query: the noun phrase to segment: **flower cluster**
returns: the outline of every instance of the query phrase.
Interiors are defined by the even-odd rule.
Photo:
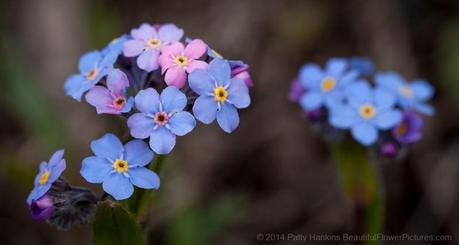
[[[335,138],[349,130],[353,138],[364,146],[376,146],[384,156],[395,157],[403,146],[411,144],[419,140],[424,121],[422,115],[433,115],[434,109],[426,102],[433,96],[434,90],[425,80],[418,80],[407,82],[400,74],[393,72],[375,72],[371,61],[363,58],[344,59],[340,58],[332,58],[327,63],[324,69],[315,64],[305,64],[301,69],[298,76],[292,82],[289,98],[294,102],[298,102],[310,120],[321,128],[324,133],[334,132]],[[374,86],[370,85],[370,80],[374,80]]]

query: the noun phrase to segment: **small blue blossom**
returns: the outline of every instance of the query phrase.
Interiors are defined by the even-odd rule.
[[[63,158],[64,150],[58,150],[53,154],[48,162],[41,162],[39,172],[36,177],[34,183],[34,187],[27,199],[27,203],[31,206],[32,201],[37,201],[42,197],[48,192],[52,185],[60,176],[66,167],[66,162]]]
[[[152,150],[158,154],[167,154],[171,152],[176,142],[176,136],[182,136],[187,134],[195,127],[196,123],[195,119],[191,113],[183,111],[187,103],[187,96],[174,86],[169,86],[162,91],[160,96],[155,89],[150,88],[140,91],[135,98],[135,106],[140,112],[130,116],[127,123],[131,134],[134,138],[143,139],[150,138],[149,144]]]
[[[101,138],[91,142],[91,148],[95,156],[91,156],[84,159],[82,165],[80,172],[83,177],[90,183],[102,183],[103,190],[118,200],[128,199],[132,194],[134,190],[133,185],[146,189],[158,189],[160,185],[160,180],[158,175],[146,167],[153,159],[154,155],[145,142],[140,140],[134,140],[130,141],[123,146],[120,140],[114,134],[106,134]]]
[[[365,146],[370,145],[376,142],[378,138],[378,130],[389,130],[401,121],[402,115],[399,110],[394,108],[395,104],[395,98],[392,94],[380,89],[372,89],[367,81],[359,81],[348,86],[345,91],[346,99],[346,104],[337,105],[331,110],[329,120],[331,125],[340,129],[350,129],[353,138]]]
[[[434,115],[434,108],[426,103],[434,94],[434,90],[432,86],[426,81],[422,80],[416,80],[410,83],[406,82],[404,78],[399,74],[395,72],[385,72],[376,74],[375,79],[376,84],[381,88],[386,90],[394,94],[397,98],[397,104],[404,109],[412,109],[427,115]]]
[[[250,104],[250,97],[248,91],[248,87],[242,79],[235,77],[231,78],[231,67],[227,60],[215,59],[209,63],[208,70],[201,69],[197,69],[189,75],[189,82],[190,88],[200,96],[197,98],[193,107],[193,113],[198,120],[206,124],[210,124],[216,118],[219,125],[225,132],[229,133],[235,130],[239,123],[239,117],[237,109],[247,108]]]
[[[358,72],[349,69],[349,64],[345,59],[333,58],[327,62],[325,70],[323,70],[315,64],[307,64],[302,67],[300,71],[299,77],[301,84],[309,91],[303,95],[300,100],[300,104],[304,110],[308,111],[317,109],[325,105],[329,109],[335,105],[341,103],[344,96],[344,88],[355,80],[358,74]]]
[[[98,51],[93,51],[83,55],[79,61],[79,74],[75,74],[70,76],[66,81],[64,87],[67,95],[72,97],[78,101],[81,101],[81,96],[87,91],[96,85],[109,71],[113,66],[118,56],[115,52],[109,52],[105,55]]]

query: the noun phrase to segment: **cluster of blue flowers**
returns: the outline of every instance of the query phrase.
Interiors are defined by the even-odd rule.
[[[341,58],[332,58],[327,63],[324,69],[315,64],[305,64],[301,69],[297,78],[293,80],[290,92],[290,100],[298,102],[310,120],[328,131],[343,133],[349,130],[353,138],[364,146],[377,146],[381,153],[386,156],[395,157],[403,146],[414,143],[421,138],[421,131],[423,124],[423,115],[433,115],[434,109],[426,102],[433,96],[434,90],[425,80],[416,80],[408,83],[402,76],[395,72],[375,72],[371,61],[364,58],[345,59]],[[369,80],[374,80],[374,87],[370,84]]]
[[[85,54],[79,60],[78,73],[70,76],[65,82],[64,88],[67,95],[80,102],[83,98],[96,109],[98,114],[109,114],[125,117],[130,134],[134,139],[124,144],[117,136],[109,133],[91,143],[91,148],[95,156],[84,158],[80,173],[89,183],[101,183],[104,191],[117,200],[122,200],[130,197],[134,190],[133,186],[146,189],[159,189],[160,181],[158,175],[148,168],[155,154],[170,154],[176,143],[176,137],[186,135],[196,127],[196,120],[208,125],[216,120],[219,126],[227,133],[233,132],[239,125],[238,109],[247,108],[250,104],[249,87],[253,86],[249,71],[249,66],[242,61],[225,59],[200,39],[183,38],[183,30],[172,24],[157,25],[143,24],[141,26],[114,40],[101,50],[92,51]],[[48,163],[42,163],[35,182],[35,187],[27,200],[30,206],[36,208],[39,219],[48,219],[51,213],[49,190],[65,168],[65,160],[62,160],[63,151],[57,151]]]

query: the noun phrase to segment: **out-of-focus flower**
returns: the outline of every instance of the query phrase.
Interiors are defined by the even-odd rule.
[[[152,88],[140,91],[135,98],[135,106],[141,113],[136,113],[129,117],[127,124],[130,129],[131,134],[134,138],[143,139],[150,138],[149,144],[152,150],[158,154],[167,154],[171,152],[176,142],[176,136],[182,136],[190,132],[196,126],[196,122],[192,114],[183,110],[187,104],[187,97],[179,90],[173,86],[169,86],[164,89],[160,95]]]
[[[394,158],[398,156],[400,150],[400,146],[395,142],[391,141],[387,141],[382,143],[381,144],[379,147],[379,154],[380,154],[385,157]]]
[[[395,139],[402,144],[409,144],[414,143],[420,140],[422,136],[423,120],[422,116],[412,111],[404,111],[402,119],[393,129],[392,134]]]
[[[120,115],[118,114],[129,112],[132,107],[134,102],[132,97],[127,98],[126,91],[129,86],[129,81],[126,75],[121,70],[117,69],[112,69],[108,75],[107,80],[107,88],[100,86],[96,86],[91,89],[86,95],[86,101],[90,104],[96,108],[98,114],[106,113]]]
[[[32,200],[31,204],[29,205],[32,215],[33,219],[40,220],[46,220],[51,217],[54,211],[54,203],[52,197],[48,194],[43,195],[43,196],[36,200]]]
[[[165,80],[166,84],[170,86],[172,85],[178,88],[182,88],[184,86],[187,79],[187,73],[191,73],[194,69],[203,69],[207,68],[207,63],[198,59],[205,54],[207,49],[207,45],[203,41],[199,39],[195,39],[185,46],[180,42],[175,42],[168,46],[163,48],[162,53],[159,58],[159,62],[163,75],[165,72]]]
[[[314,110],[319,108],[324,105],[329,109],[335,105],[342,102],[344,95],[344,88],[355,80],[358,74],[358,72],[349,69],[348,63],[345,59],[333,58],[327,62],[325,70],[323,70],[318,66],[314,64],[306,64],[301,68],[299,77],[301,84],[309,91],[303,95],[300,100],[300,104],[304,110]]]
[[[123,52],[125,57],[134,57],[138,56],[137,61],[138,67],[148,72],[150,72],[159,68],[158,63],[158,58],[162,48],[173,42],[179,41],[183,35],[183,30],[172,24],[166,24],[162,25],[157,28],[148,24],[142,24],[139,28],[133,29],[131,32],[132,39],[125,42]]]
[[[298,102],[300,99],[306,92],[307,91],[303,86],[298,78],[294,78],[291,83],[289,95],[289,99],[294,102]]]
[[[32,203],[32,201],[36,201],[42,197],[48,192],[52,185],[60,176],[66,167],[66,162],[63,158],[64,150],[58,150],[53,154],[48,162],[41,162],[39,172],[36,177],[34,183],[34,187],[27,199],[27,202],[30,206]]]
[[[238,78],[231,78],[231,69],[229,63],[225,60],[219,59],[215,59],[210,62],[207,71],[202,69],[198,69],[192,72],[189,77],[189,84],[191,89],[195,92],[200,95],[196,100],[193,109],[193,113],[198,120],[206,124],[210,124],[216,118],[219,125],[225,132],[229,133],[236,129],[239,123],[239,117],[237,109],[247,108],[250,104],[250,97],[248,92],[248,88],[244,81]]]
[[[114,134],[106,134],[101,138],[91,142],[91,148],[95,156],[88,157],[83,160],[82,167],[80,171],[81,175],[90,183],[102,183],[103,190],[118,200],[128,199],[132,194],[134,190],[133,185],[146,189],[155,189],[159,188],[160,182],[158,175],[152,171],[145,167],[152,161],[154,155],[145,142],[140,140],[134,140],[130,141],[123,146],[119,139]]]
[[[106,55],[111,52],[115,53],[118,57],[123,51],[124,44],[128,39],[129,41],[129,35],[125,34],[124,34],[119,37],[114,39],[103,49],[101,51],[103,55]]]
[[[366,81],[360,81],[348,86],[345,91],[347,104],[337,105],[331,108],[329,121],[332,126],[342,129],[351,129],[351,133],[354,139],[364,145],[370,145],[376,142],[378,138],[378,129],[383,130],[387,130],[391,128],[400,121],[402,116],[400,111],[394,108],[395,104],[395,98],[392,94],[379,89],[373,90]]]
[[[113,66],[118,56],[114,53],[110,52],[105,55],[98,51],[93,51],[83,55],[80,59],[79,64],[79,74],[75,74],[70,76],[66,81],[64,87],[67,95],[72,96],[76,101],[81,101],[81,96],[87,91],[93,87],[98,83],[100,79],[104,77]]]
[[[375,79],[376,84],[380,87],[389,91],[397,96],[397,101],[400,106],[404,109],[412,109],[425,114],[430,115],[434,115],[434,108],[426,103],[434,94],[434,90],[432,86],[426,81],[422,80],[416,80],[412,82],[408,83],[405,80],[401,75],[395,72],[385,72],[376,74]]]
[[[373,64],[373,63],[370,59],[362,57],[354,57],[349,59],[349,65],[350,69],[356,70],[359,74],[360,76],[367,77],[373,74],[375,71]]]
[[[247,86],[249,87],[253,87],[254,84],[249,72],[249,65],[245,64],[246,63],[240,62],[243,64],[231,66],[231,76],[234,78],[238,78],[244,81]]]

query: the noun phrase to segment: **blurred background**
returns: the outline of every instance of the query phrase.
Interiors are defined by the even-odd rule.
[[[343,197],[336,168],[328,147],[311,129],[298,105],[287,100],[290,82],[302,64],[309,61],[324,64],[329,57],[365,56],[373,59],[378,70],[397,70],[409,79],[426,78],[437,88],[433,103],[438,113],[427,120],[422,141],[411,148],[404,160],[374,160],[382,178],[386,201],[384,234],[407,233],[425,235],[448,234],[454,238],[448,244],[459,244],[459,100],[459,2],[454,0],[348,0],[344,1],[322,0],[196,0],[190,1],[168,0],[93,1],[87,0],[0,0],[0,244],[90,244],[92,237],[91,226],[77,227],[67,232],[60,232],[44,223],[31,220],[25,199],[32,187],[39,162],[46,159],[58,148],[66,148],[67,169],[64,175],[71,183],[88,186],[100,192],[100,186],[85,183],[79,173],[81,160],[90,154],[89,142],[109,131],[119,135],[127,131],[124,122],[112,116],[99,116],[87,103],[78,103],[64,94],[63,84],[68,75],[76,72],[78,59],[85,52],[104,47],[108,42],[142,23],[174,23],[185,30],[187,36],[202,39],[227,58],[243,60],[250,65],[255,87],[251,90],[252,106],[240,112],[241,124],[233,134],[226,134],[215,124],[208,126],[201,124],[187,136],[180,138],[161,173],[162,186],[155,196],[148,227],[150,244],[265,244],[255,238],[260,233],[335,234],[355,231],[355,208]],[[292,244],[285,240],[269,244]]]

